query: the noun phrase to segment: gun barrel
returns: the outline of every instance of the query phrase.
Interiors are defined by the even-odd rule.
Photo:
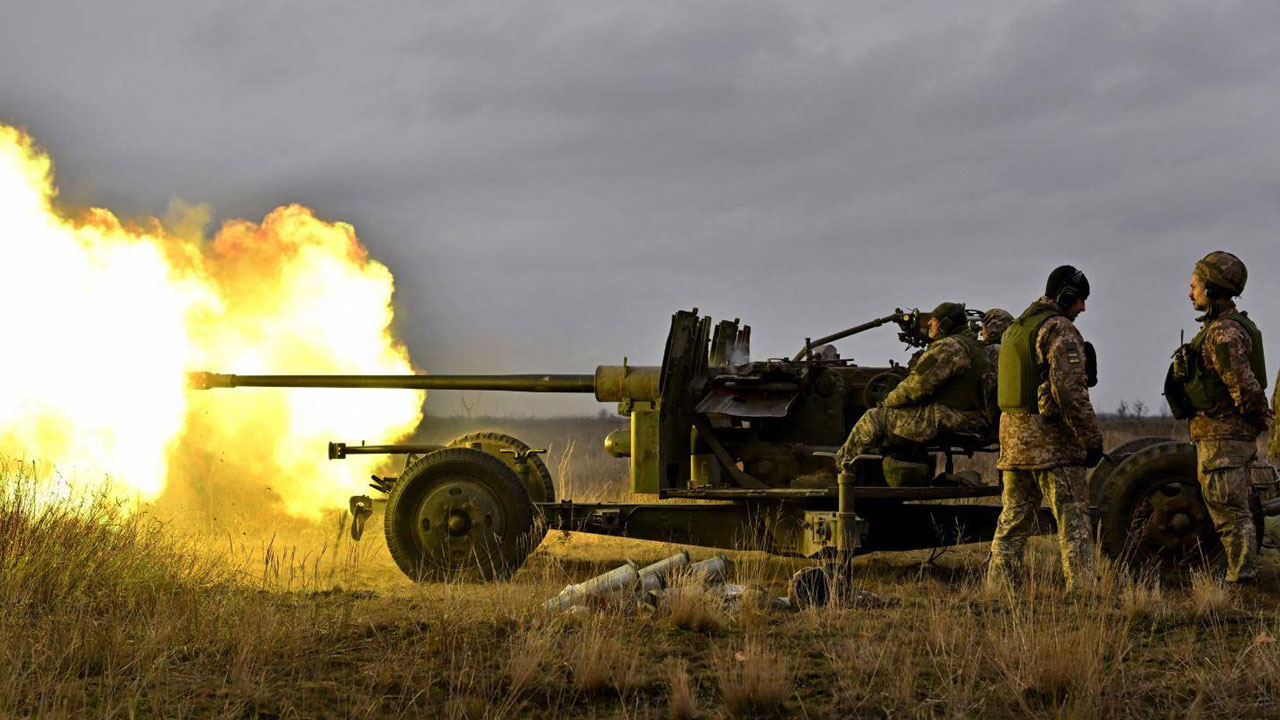
[[[797,362],[804,358],[810,348],[816,347],[848,337],[869,330],[880,327],[895,320],[901,315],[901,310],[893,314],[872,320],[836,333],[821,337],[815,340],[811,340],[806,347],[801,349],[791,360]]]
[[[594,374],[430,375],[243,375],[203,372],[189,373],[188,384],[193,389],[233,388],[238,387],[392,389],[490,391],[556,393],[593,393],[601,402],[656,401],[660,396],[660,368],[651,366],[599,366]]]
[[[197,372],[189,375],[189,386],[198,389],[248,387],[391,389],[500,391],[568,393],[595,393],[595,376],[590,374],[458,375],[243,375]]]

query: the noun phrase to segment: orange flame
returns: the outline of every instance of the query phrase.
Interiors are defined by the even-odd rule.
[[[386,267],[370,259],[349,224],[325,222],[300,205],[277,208],[260,223],[228,222],[211,239],[173,232],[154,219],[125,224],[107,210],[93,209],[71,218],[56,207],[51,160],[21,131],[0,124],[0,266],[7,270],[0,286],[6,341],[0,360],[0,452],[52,462],[60,472],[49,493],[75,496],[109,485],[112,493],[142,503],[160,498],[184,462],[196,457],[217,460],[210,472],[244,477],[266,489],[292,515],[313,516],[359,491],[379,460],[361,457],[330,464],[324,446],[329,439],[397,440],[414,431],[421,419],[422,393],[409,391],[241,390],[194,394],[184,388],[186,371],[211,368],[236,373],[412,373],[406,349],[392,335],[392,275]]]

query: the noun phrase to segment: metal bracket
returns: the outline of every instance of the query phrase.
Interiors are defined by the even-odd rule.
[[[373,503],[372,499],[368,496],[360,495],[362,496],[352,496],[349,500],[349,507],[352,517],[351,534],[352,540],[359,541],[362,537],[366,521],[372,515]]]
[[[503,454],[509,454],[514,456],[514,459],[517,464],[522,464],[526,462],[530,456],[546,454],[549,451],[545,448],[541,449],[529,448],[525,449],[505,448],[500,448],[499,452]]]
[[[745,488],[762,489],[770,487],[753,476],[740,469],[724,447],[715,436],[711,427],[705,417],[699,415],[693,417],[693,423],[698,432],[698,438],[708,446],[724,468],[739,486]]]

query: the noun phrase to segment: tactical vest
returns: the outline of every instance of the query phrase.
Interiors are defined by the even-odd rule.
[[[1242,326],[1252,342],[1249,360],[1253,372],[1263,390],[1267,388],[1267,379],[1262,336],[1257,327],[1242,310],[1230,310],[1207,322],[1191,342],[1192,357],[1188,369],[1189,376],[1185,384],[1185,393],[1192,406],[1198,410],[1210,410],[1224,402],[1233,403],[1228,387],[1217,372],[1204,363],[1203,347],[1209,329],[1220,320],[1233,320]]]
[[[1006,330],[1001,341],[998,368],[998,403],[1003,413],[1039,414],[1037,391],[1043,379],[1039,363],[1036,356],[1036,340],[1043,324],[1050,318],[1062,315],[1057,309],[1045,307],[1033,313],[1034,304]]]
[[[969,368],[961,375],[950,380],[934,394],[933,401],[951,408],[964,411],[981,410],[985,408],[982,387],[982,377],[992,372],[985,347],[971,332],[963,331],[946,337],[958,340],[966,350],[970,360]]]

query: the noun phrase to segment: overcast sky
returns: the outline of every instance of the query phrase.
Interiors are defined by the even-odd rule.
[[[64,198],[133,214],[162,214],[174,196],[212,204],[216,216],[257,218],[282,202],[303,202],[327,218],[347,220],[397,278],[397,313],[416,364],[432,372],[588,372],[599,363],[657,363],[671,312],[690,307],[752,324],[755,356],[788,354],[802,341],[905,306],[931,307],[944,299],[1019,311],[1041,293],[1048,270],[1067,261],[1087,272],[1095,290],[1079,327],[1100,349],[1103,377],[1094,400],[1103,410],[1137,396],[1154,406],[1178,331],[1195,327],[1185,288],[1193,261],[1219,247],[1240,254],[1253,272],[1243,302],[1269,336],[1273,369],[1280,356],[1280,241],[1280,3],[1148,1],[782,2],[327,2],[40,2],[10,3],[0,24],[0,120],[25,126],[53,153]],[[892,332],[886,329],[840,347],[866,365],[907,358]],[[482,410],[528,411],[585,407],[510,397],[485,399]],[[454,400],[438,392],[428,407],[448,413]]]

